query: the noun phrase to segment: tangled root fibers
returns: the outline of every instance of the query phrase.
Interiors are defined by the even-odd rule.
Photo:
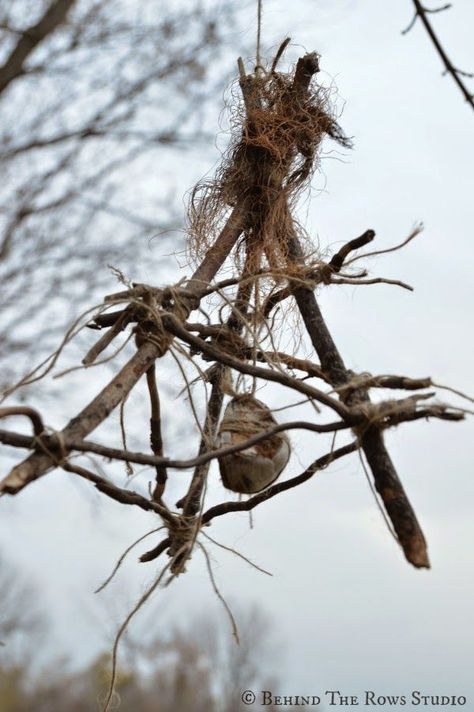
[[[234,107],[232,140],[214,180],[200,182],[192,193],[189,212],[190,255],[194,259],[201,258],[220,231],[230,208],[243,204],[247,217],[243,239],[240,243],[236,258],[238,262],[242,247],[253,256],[252,270],[262,269],[264,260],[270,270],[288,272],[288,236],[297,230],[291,211],[301,190],[308,182],[317,166],[322,140],[327,134],[344,147],[350,147],[350,141],[346,138],[335,120],[329,100],[329,91],[311,82],[311,76],[318,71],[318,55],[312,54],[301,59],[293,73],[260,72],[242,77],[240,81],[243,100]],[[311,64],[309,70],[300,63]]]

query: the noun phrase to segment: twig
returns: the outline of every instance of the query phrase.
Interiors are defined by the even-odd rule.
[[[231,512],[242,511],[249,511],[262,503],[286,490],[296,487],[310,479],[317,472],[329,466],[332,462],[356,451],[360,448],[359,442],[355,441],[350,444],[328,453],[314,461],[304,472],[297,476],[271,486],[246,500],[240,501],[231,501],[219,504],[212,507],[205,512],[202,517],[202,525],[206,524],[215,518]]]
[[[240,644],[238,629],[233,613],[229,605],[220,591],[217,585],[212,568],[210,558],[204,546],[199,542],[197,542],[199,547],[204,555],[208,572],[214,592],[222,604],[229,618],[234,638],[237,644]]]
[[[112,380],[76,417],[71,420],[61,432],[61,437],[66,441],[70,439],[82,440],[100,424],[124,398],[157,357],[158,349],[154,343],[146,342]],[[0,483],[0,490],[14,495],[30,482],[43,475],[54,467],[54,462],[49,455],[44,452],[36,452],[29,456],[25,461],[14,467],[11,471]]]
[[[104,581],[93,593],[98,593],[102,591],[112,580],[127,556],[139,543],[152,534],[161,531],[164,527],[162,526],[151,530],[147,532],[136,540],[126,548],[117,561],[112,571],[109,575]]]
[[[350,417],[348,410],[344,405],[329,397],[321,391],[287,375],[282,373],[248,364],[226,353],[188,332],[172,314],[164,314],[163,323],[166,329],[201,352],[215,360],[243,373],[275,382],[298,391],[331,408],[344,418]]]
[[[429,377],[423,378],[410,378],[402,376],[392,375],[384,375],[374,376],[368,373],[352,375],[350,381],[333,389],[342,395],[361,388],[365,389],[374,387],[381,388],[407,390],[419,390],[432,387],[437,387]]]
[[[415,238],[422,233],[424,229],[422,223],[414,228],[407,238],[400,243],[390,248],[375,251],[361,254],[349,260],[345,264],[347,266],[360,259],[365,259],[367,258],[390,253],[398,250],[402,248]]]
[[[187,469],[204,464],[213,459],[242,451],[256,444],[281,432],[294,429],[301,429],[319,433],[328,433],[350,428],[352,424],[341,421],[319,424],[303,421],[292,421],[276,425],[271,428],[240,443],[210,450],[190,459],[183,460],[168,458],[160,458],[151,455],[113,448],[89,441],[71,441],[65,440],[63,444],[66,450],[73,451],[94,453],[110,459],[133,462],[139,464],[153,466],[162,464],[171,469]],[[0,442],[15,447],[31,449],[36,446],[36,440],[31,437],[8,431],[0,430]],[[355,423],[361,421],[362,416],[356,415],[353,419]],[[51,449],[51,457],[54,457],[54,439]]]
[[[118,310],[111,312],[105,312],[94,316],[93,320],[87,324],[87,327],[94,330],[99,330],[103,328],[110,327],[117,323],[125,314],[127,310]],[[133,319],[133,313],[131,310],[129,313],[129,320],[132,321]]]
[[[360,441],[373,475],[376,487],[380,495],[408,561],[416,567],[429,567],[426,542],[420,526],[384,444],[382,434],[378,426],[365,427],[360,437]],[[312,343],[319,357],[321,365],[335,387],[350,381],[350,375],[339,352],[323,317],[313,291],[306,286],[294,288],[294,296]],[[295,230],[288,237],[289,260],[304,266],[304,255]],[[351,395],[351,402],[369,402],[368,393],[363,391]],[[295,101],[302,101],[301,87],[294,87]],[[307,74],[318,72],[318,65],[309,63],[307,67]],[[310,76],[306,83],[306,92],[310,81]]]
[[[304,371],[310,376],[326,380],[326,376],[319,365],[307,359],[302,359],[292,355],[276,350],[268,351],[258,350],[248,347],[244,340],[238,340],[233,333],[228,332],[227,327],[223,327],[219,325],[206,325],[199,323],[192,323],[186,322],[184,325],[187,330],[192,332],[195,331],[203,337],[209,336],[217,339],[221,348],[225,347],[224,346],[223,338],[227,338],[229,342],[229,347],[235,355],[236,352],[241,358],[250,359],[256,358],[256,360],[267,363],[273,362],[282,363],[291,369]]]
[[[156,457],[163,458],[163,443],[161,431],[161,415],[160,402],[156,379],[156,371],[155,364],[152,364],[146,373],[146,377],[150,401],[151,410],[150,421],[150,442],[152,451]],[[156,465],[156,485],[153,494],[153,500],[162,504],[162,497],[165,489],[167,478],[167,470],[164,464]]]
[[[173,525],[175,522],[175,518],[166,508],[159,504],[150,500],[135,492],[122,489],[87,469],[78,465],[74,465],[69,462],[65,462],[60,465],[66,471],[76,474],[85,479],[92,482],[98,490],[121,504],[125,504],[137,506],[146,511],[153,511],[158,514],[166,521]]]
[[[154,560],[160,556],[169,546],[171,542],[171,538],[167,538],[162,540],[158,545],[151,550],[143,554],[139,558],[139,562],[148,562]]]
[[[225,368],[220,364],[216,364],[213,369],[211,378],[212,386],[211,394],[208,402],[206,416],[201,439],[199,451],[200,455],[213,446],[219,418],[222,410],[223,398],[222,381],[225,374]],[[253,257],[253,251],[250,247],[247,252],[241,280],[239,284],[235,301],[231,306],[231,312],[227,321],[226,328],[234,341],[242,332],[251,296],[254,286],[254,282],[245,278],[250,274]],[[210,461],[195,467],[192,479],[187,494],[176,506],[183,506],[183,516],[194,517],[200,510],[202,506],[201,500],[207,476],[209,471]]]
[[[93,345],[82,361],[83,365],[88,366],[95,362],[97,358],[110,344],[121,331],[125,328],[129,321],[131,316],[131,309],[125,309],[117,320],[113,324],[112,328],[102,335],[98,341]]]
[[[135,615],[139,611],[154,592],[158,588],[171,564],[169,561],[163,568],[158,576],[141,597],[127,616],[121,625],[116,635],[112,650],[112,663],[111,678],[105,702],[104,703],[103,712],[108,712],[113,696],[116,678],[118,646],[122,637],[126,630],[131,620]]]
[[[373,240],[375,236],[374,230],[370,229],[363,233],[360,237],[354,239],[345,244],[331,259],[327,266],[334,272],[339,272],[343,265],[347,257],[351,252],[361,248]]]
[[[378,427],[375,425],[364,430],[361,443],[374,478],[376,487],[380,494],[408,561],[417,567],[429,567],[425,540],[419,524],[383,442],[382,435]],[[313,292],[303,287],[294,291],[296,300],[312,342],[318,354],[323,368],[335,387],[350,381],[350,376],[338,351],[321,313]],[[364,393],[355,396],[365,401],[369,400],[368,396]],[[293,243],[296,250],[297,245]]]
[[[240,558],[257,570],[269,576],[273,576],[273,574],[260,566],[256,564],[251,560],[240,552],[233,548],[225,545],[219,542],[203,531],[201,531],[201,534],[215,545],[220,548],[233,554]]]
[[[450,74],[460,90],[468,104],[474,109],[474,96],[468,89],[462,80],[460,76],[472,76],[471,74],[461,71],[455,67],[448,57],[427,16],[429,13],[442,11],[448,9],[452,5],[448,4],[434,10],[429,10],[423,6],[420,0],[412,0],[415,7],[415,14],[411,23],[401,34],[405,34],[411,30],[418,16],[423,24],[432,42],[444,65],[446,74]]]
[[[272,63],[271,68],[271,74],[273,74],[276,70],[276,68],[284,52],[291,41],[291,37],[287,37],[282,43],[279,48]]]
[[[347,257],[351,252],[361,248],[374,239],[375,233],[373,230],[369,229],[360,236],[346,243],[331,259],[329,263],[320,265],[315,269],[307,271],[307,280],[314,281],[314,288],[319,282],[332,283],[339,283],[331,276],[335,273],[339,273]],[[277,304],[291,296],[292,292],[292,288],[288,286],[268,296],[263,308],[263,312],[266,318],[270,314]],[[297,286],[305,286],[296,284],[294,278],[290,277],[289,281],[293,288]]]
[[[331,284],[359,285],[364,285],[385,284],[398,286],[409,291],[414,291],[414,288],[410,285],[402,281],[378,277],[379,278],[361,279],[353,279],[345,277],[331,277],[330,282]]]
[[[35,409],[25,406],[15,406],[13,407],[8,407],[0,408],[0,419],[6,417],[17,416],[15,415],[25,416],[30,419],[33,429],[34,435],[37,436],[41,435],[45,429],[41,416]]]
[[[51,0],[37,23],[25,30],[21,31],[18,41],[4,63],[0,68],[0,93],[6,89],[9,84],[24,73],[24,65],[33,50],[61,25],[74,5],[77,0]]]
[[[212,445],[221,411],[223,400],[223,393],[221,385],[221,381],[223,374],[223,368],[219,365],[217,365],[212,376],[212,388],[207,407],[206,417],[199,449],[199,455],[204,454]],[[196,465],[190,485],[187,493],[183,499],[175,505],[183,508],[183,513],[187,516],[193,516],[199,511],[203,484],[208,472],[210,460],[206,462]]]

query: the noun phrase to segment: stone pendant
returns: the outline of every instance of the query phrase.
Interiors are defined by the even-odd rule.
[[[285,432],[280,432],[244,450],[219,458],[220,473],[224,486],[228,489],[238,493],[251,494],[263,490],[276,480],[288,463],[291,451],[289,439]],[[223,447],[242,443],[252,437],[268,430],[277,423],[266,405],[252,396],[246,395],[232,398],[227,406],[219,429],[218,446]]]

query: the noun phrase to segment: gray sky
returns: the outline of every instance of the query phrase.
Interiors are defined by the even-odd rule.
[[[345,0],[265,1],[264,6],[264,46],[273,50],[286,35],[293,37],[292,59],[307,49],[320,51],[324,82],[338,85],[343,127],[355,140],[355,151],[327,155],[314,182],[312,197],[301,208],[306,227],[322,248],[335,247],[370,228],[377,230],[376,250],[400,242],[421,219],[425,232],[404,250],[367,262],[371,274],[401,279],[415,286],[414,294],[389,286],[325,288],[319,300],[348,366],[356,370],[432,377],[436,382],[473,393],[471,328],[473,243],[473,116],[451,79],[441,75],[442,66],[420,24],[405,38],[400,33],[413,16],[410,1]],[[221,542],[235,547],[275,574],[267,578],[225,552],[214,551],[216,571],[223,593],[238,602],[258,602],[274,616],[286,660],[282,694],[310,694],[334,688],[355,695],[368,688],[390,695],[418,689],[428,694],[469,695],[473,705],[472,659],[473,531],[472,427],[470,423],[417,422],[392,431],[386,436],[389,448],[427,537],[433,570],[417,571],[409,566],[385,527],[356,455],[256,510],[252,530],[244,513],[220,518],[209,532]],[[130,560],[99,608],[90,593],[106,574],[124,547],[155,524],[152,516],[105,501],[63,473],[53,473],[2,505],[1,530],[4,551],[35,577],[56,620],[54,640],[64,650],[86,659],[112,630],[154,572]],[[165,625],[184,610],[191,619],[202,607],[217,610],[201,555],[196,553],[188,573],[156,599],[157,620]],[[448,52],[458,67],[473,71],[472,33],[474,6],[471,0],[457,0],[452,10],[432,18]],[[294,474],[328,448],[318,435],[292,431],[295,456],[285,474]],[[254,30],[253,8],[242,13],[237,42]],[[85,384],[77,377],[81,404],[97,390],[97,382]],[[222,499],[225,494],[214,471],[208,501]],[[183,194],[197,166],[185,166],[178,178]],[[279,404],[282,396],[269,387],[259,393],[271,405]],[[198,171],[211,170],[219,155],[210,149]],[[65,419],[71,403],[62,406]]]

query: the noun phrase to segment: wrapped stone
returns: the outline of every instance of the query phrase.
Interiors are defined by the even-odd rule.
[[[276,480],[288,463],[291,451],[289,439],[285,433],[281,432],[263,440],[252,446],[238,452],[220,457],[219,464],[221,477],[225,487],[237,493],[251,494],[263,490]],[[226,407],[219,431],[219,446],[222,447],[240,444],[252,437],[268,430],[275,426],[276,422],[269,409],[265,404],[251,396],[246,395],[232,398]]]

